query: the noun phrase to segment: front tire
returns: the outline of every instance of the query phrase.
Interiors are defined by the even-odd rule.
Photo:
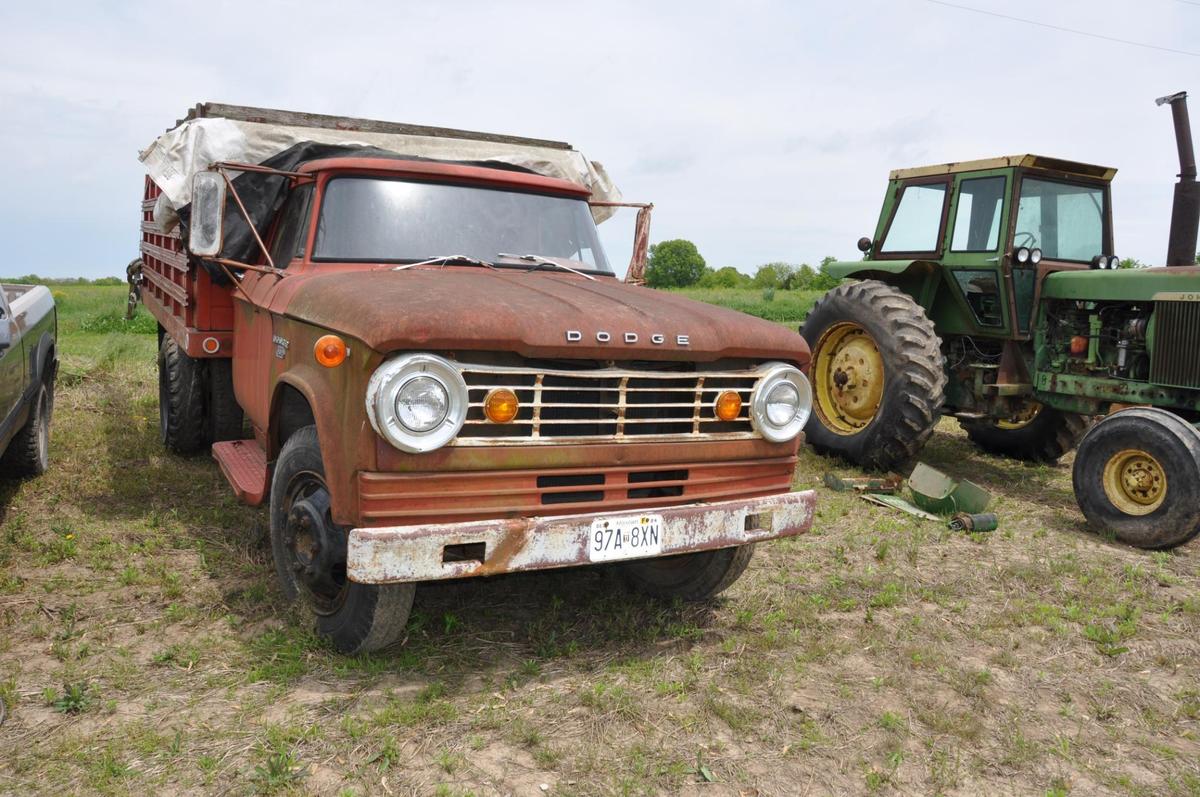
[[[879,470],[896,469],[914,458],[932,433],[940,417],[946,379],[939,340],[933,324],[911,296],[876,280],[865,280],[833,288],[815,304],[800,330],[812,350],[810,373],[814,394],[813,411],[806,428],[807,439],[818,452],[836,455],[863,467]]]
[[[16,432],[0,460],[0,469],[7,475],[18,477],[31,477],[43,475],[49,467],[49,448],[50,426],[53,404],[53,392],[50,386],[43,382],[39,386],[31,405],[26,423]]]
[[[329,493],[325,483],[322,456],[315,426],[306,426],[295,432],[284,445],[275,466],[270,497],[270,533],[273,557],[283,593],[289,601],[299,600],[313,613],[318,634],[328,639],[338,651],[349,655],[380,650],[400,640],[407,622],[415,593],[414,584],[368,585],[349,581],[346,576],[346,529],[335,525],[330,514]]]
[[[631,589],[662,600],[678,599],[689,602],[702,601],[712,598],[732,585],[745,571],[753,555],[754,544],[629,562],[618,566],[618,572]]]
[[[974,444],[987,453],[1029,462],[1052,463],[1077,447],[1090,426],[1090,419],[1086,416],[1061,411],[1030,401],[1025,412],[1015,418],[1003,420],[983,419],[960,420],[960,425]]]
[[[1116,413],[1100,421],[1084,437],[1077,451],[1073,472],[1074,491],[1081,510],[1093,528],[1111,534],[1124,543],[1147,549],[1173,548],[1190,540],[1200,532],[1200,431],[1173,413],[1155,408],[1135,408]]]

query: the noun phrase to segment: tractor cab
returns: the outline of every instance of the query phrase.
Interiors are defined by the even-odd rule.
[[[867,262],[833,264],[833,276],[887,276],[888,283],[900,284],[928,310],[938,328],[946,333],[1009,339],[1029,339],[1042,278],[1053,271],[1115,266],[1109,186],[1116,169],[1033,155],[1019,155],[898,170],[892,171],[875,234],[858,242]]]

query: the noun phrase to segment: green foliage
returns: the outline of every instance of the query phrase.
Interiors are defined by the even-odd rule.
[[[761,266],[756,270],[753,280],[755,287],[764,288],[777,288],[790,289],[797,268],[790,264],[782,262],[773,262]]]
[[[683,239],[667,240],[650,246],[646,272],[647,283],[650,287],[663,288],[685,287],[693,285],[700,281],[706,270],[706,264],[693,242]]]
[[[818,270],[807,264],[794,265],[784,262],[771,262],[758,267],[752,281],[753,286],[764,289],[775,288],[783,290],[824,291],[836,286],[841,281],[829,276],[823,269],[829,263],[833,262],[837,259],[831,256],[823,259]]]
[[[16,284],[56,286],[104,286],[127,285],[126,280],[118,277],[106,277],[91,279],[78,277],[74,278],[48,278],[33,274],[14,277],[0,277],[0,282]]]
[[[714,271],[707,269],[695,287],[706,288],[744,288],[753,286],[753,279],[730,265]]]
[[[1133,258],[1125,258],[1119,261],[1118,268],[1123,269],[1145,268],[1147,265],[1138,260]]]

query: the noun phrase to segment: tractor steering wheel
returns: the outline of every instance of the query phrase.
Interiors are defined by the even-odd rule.
[[[1027,231],[1021,231],[1014,234],[1014,247],[1020,248],[1020,247],[1025,246],[1029,248],[1035,248],[1038,239],[1034,233]],[[1019,239],[1023,236],[1028,239],[1028,243],[1020,243]]]

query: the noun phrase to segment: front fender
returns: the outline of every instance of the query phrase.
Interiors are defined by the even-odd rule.
[[[308,404],[318,433],[326,483],[330,493],[333,517],[336,523],[350,525],[358,522],[358,499],[356,477],[358,470],[371,468],[374,463],[375,442],[373,431],[366,422],[363,396],[342,395],[331,381],[327,370],[314,365],[298,364],[280,375],[274,388],[271,404],[271,460],[276,459],[284,441],[278,440],[279,426],[278,420],[283,401],[284,386],[291,387],[300,393]],[[353,390],[352,381],[340,383],[342,390]]]

